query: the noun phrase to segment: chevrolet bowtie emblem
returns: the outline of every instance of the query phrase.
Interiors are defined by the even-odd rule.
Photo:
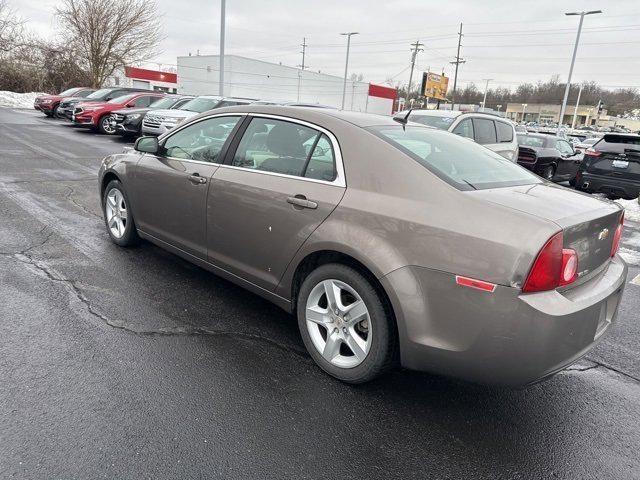
[[[609,230],[606,228],[599,232],[598,236],[598,240],[605,240],[609,235]]]

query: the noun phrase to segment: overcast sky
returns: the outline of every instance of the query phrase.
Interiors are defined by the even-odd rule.
[[[343,74],[346,42],[339,32],[356,31],[361,33],[353,38],[349,73],[362,73],[365,81],[381,83],[390,78],[405,84],[409,79],[410,43],[419,40],[426,46],[417,58],[417,72],[424,70],[454,72],[449,63],[455,55],[459,22],[464,23],[461,55],[467,62],[460,67],[459,83],[475,82],[482,90],[485,78],[492,78],[491,84],[512,87],[524,81],[544,80],[557,73],[566,80],[579,17],[566,17],[563,12],[602,9],[603,14],[586,17],[573,81],[594,80],[606,87],[640,87],[640,3],[636,0],[561,0],[482,0],[427,1],[423,0],[388,0],[384,2],[369,0],[227,0],[227,19],[226,52],[294,66],[301,62],[300,45],[304,36],[308,43],[306,63],[313,70],[339,75]],[[157,0],[158,14],[162,19],[166,38],[158,48],[162,53],[152,60],[166,67],[176,64],[176,56],[191,54],[217,54],[219,48],[220,0]],[[9,0],[9,4],[25,19],[32,30],[44,37],[55,35],[58,27],[53,14],[57,0]]]

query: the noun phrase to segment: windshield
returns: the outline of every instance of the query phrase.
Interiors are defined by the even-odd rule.
[[[428,126],[437,128],[443,130],[448,130],[451,125],[454,121],[456,117],[441,116],[419,115],[410,115],[410,120],[414,122],[422,124]]]
[[[104,88],[106,89],[100,89],[90,94],[85,98],[89,99],[101,99],[108,95],[110,93],[111,93],[112,89]]]
[[[152,109],[170,109],[178,100],[177,98],[167,97],[158,100],[150,104],[149,108]]]
[[[523,168],[501,156],[471,141],[449,133],[436,131],[421,127],[407,126],[397,126],[370,127],[367,129],[411,157],[448,183],[461,190],[482,189],[542,183],[539,178]]]
[[[76,87],[75,88],[71,88],[61,92],[60,94],[59,92],[59,96],[70,96],[80,90],[80,88]]]
[[[517,137],[518,141],[518,145],[522,146],[531,147],[535,147],[540,148],[544,147],[545,139],[540,137],[536,137],[527,135],[518,135]]]
[[[194,112],[201,113],[212,109],[216,107],[221,100],[217,98],[208,98],[198,97],[184,104],[180,109]]]
[[[135,93],[133,94],[129,94],[116,97],[108,101],[107,103],[116,104],[122,104],[127,102],[132,99],[137,95],[139,94]]]

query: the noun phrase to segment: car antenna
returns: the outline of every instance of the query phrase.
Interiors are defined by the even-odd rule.
[[[408,118],[412,110],[412,108],[410,108],[405,114],[401,116],[397,114],[393,117],[393,120],[399,123],[403,126],[403,130],[407,129],[406,128],[406,124],[408,123]]]

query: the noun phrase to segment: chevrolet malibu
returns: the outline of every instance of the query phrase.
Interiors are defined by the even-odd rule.
[[[449,133],[387,117],[322,109],[260,105],[218,109],[198,115],[163,136],[138,138],[133,151],[104,158],[99,173],[99,186],[107,232],[114,243],[127,248],[143,238],[272,301],[297,317],[301,337],[313,360],[327,373],[352,384],[369,381],[395,365],[486,383],[521,386],[549,377],[582,357],[609,331],[615,320],[628,268],[617,254],[624,216],[620,206],[554,185],[485,148]]]

